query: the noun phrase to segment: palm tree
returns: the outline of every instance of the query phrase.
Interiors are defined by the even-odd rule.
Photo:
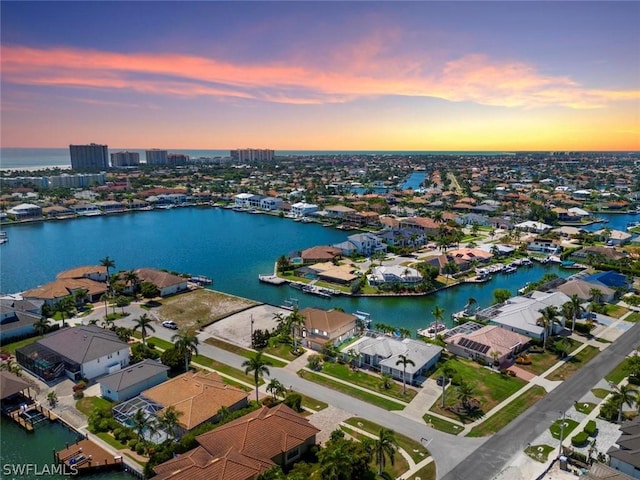
[[[386,458],[389,457],[389,460],[392,466],[395,461],[395,455],[398,448],[398,444],[393,430],[385,428],[380,428],[379,435],[374,444],[375,450],[376,461],[378,464],[378,475],[382,475],[383,469],[386,463]]]
[[[415,362],[410,359],[405,355],[401,354],[400,353],[399,358],[396,362],[396,366],[402,364],[403,368],[403,395],[406,394],[406,366],[409,365],[415,366]]]
[[[129,270],[124,273],[123,278],[126,284],[132,287],[132,292],[134,296],[137,291],[138,286],[140,282],[140,280],[137,274],[134,270]]]
[[[286,392],[286,387],[276,378],[272,378],[266,388],[266,390],[272,394],[274,400],[276,400],[279,396],[283,396]]]
[[[469,411],[469,403],[472,398],[474,394],[474,390],[470,383],[463,381],[458,385],[457,390],[458,398],[461,402],[465,410]]]
[[[228,418],[231,413],[231,412],[228,406],[222,405],[218,410],[216,414],[218,424],[223,422]]]
[[[625,404],[631,407],[634,403],[638,394],[638,392],[632,385],[627,384],[616,387],[616,391],[613,395],[612,398],[615,404],[618,405],[618,414],[617,423],[621,423],[623,408]]]
[[[147,416],[142,408],[139,408],[131,418],[132,428],[138,436],[138,441],[142,441],[144,434],[145,430],[149,427],[150,421],[149,417]]]
[[[70,317],[75,308],[75,303],[71,295],[67,295],[59,300],[55,305],[54,308],[55,311],[60,313],[61,317],[62,325],[64,328],[65,324],[65,318]]]
[[[33,323],[34,331],[35,331],[37,335],[44,335],[48,330],[50,326],[50,325],[47,318],[43,316],[39,319],[39,320]]]
[[[176,410],[174,406],[170,406],[161,412],[158,416],[159,426],[164,429],[168,433],[171,440],[176,440],[176,430],[180,423],[179,418],[183,413],[183,412]]]
[[[436,337],[439,331],[438,327],[439,323],[443,321],[443,317],[445,310],[437,305],[435,305],[434,308],[431,313],[435,319],[434,326],[434,333]]]
[[[575,294],[571,296],[570,303],[572,307],[573,318],[573,322],[571,331],[573,332],[576,324],[577,318],[581,316],[584,311],[584,309],[581,304],[582,300],[577,296],[579,295]]]
[[[299,311],[295,306],[292,312],[286,319],[288,327],[291,331],[294,343],[293,348],[295,353],[297,350],[297,335],[305,324],[305,318]]]
[[[134,320],[134,325],[133,330],[135,333],[139,328],[142,338],[142,342],[146,347],[146,341],[147,329],[155,333],[155,329],[152,324],[152,319],[145,313],[138,318]]]
[[[592,297],[592,301],[599,304],[601,302],[602,298],[602,293],[599,289],[594,287],[590,289],[589,293]]]
[[[258,351],[255,355],[242,363],[242,367],[245,367],[245,374],[249,375],[249,371],[254,373],[254,380],[256,397],[256,401],[259,402],[258,387],[260,379],[265,375],[269,375],[270,373],[268,367],[269,365],[273,365],[269,361],[263,358],[263,351]]]
[[[198,353],[197,345],[199,345],[199,341],[193,330],[189,329],[184,329],[172,336],[171,340],[174,344],[175,348],[184,355],[185,361],[185,372],[189,370],[189,365],[192,355],[197,355]]]
[[[104,302],[105,314],[105,318],[108,314],[108,303],[111,298],[111,296],[107,293],[102,294],[99,300]]]
[[[111,290],[110,273],[110,268],[115,268],[115,261],[108,256],[106,256],[106,257],[100,260],[101,267],[102,266],[106,268],[106,270],[108,289]]]
[[[558,314],[557,307],[550,305],[539,311],[543,316],[537,321],[543,326],[543,350],[546,350],[546,341],[548,336],[547,331],[548,328],[550,333],[553,325],[557,318]]]

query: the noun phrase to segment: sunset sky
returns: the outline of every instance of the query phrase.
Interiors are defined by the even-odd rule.
[[[1,143],[3,147],[64,147],[71,143],[105,143],[113,147],[187,149],[266,148],[292,150],[640,150],[640,1],[446,2],[26,2],[1,1]]]

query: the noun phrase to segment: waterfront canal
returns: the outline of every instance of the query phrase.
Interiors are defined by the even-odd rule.
[[[341,307],[348,312],[359,310],[371,313],[374,323],[381,322],[415,331],[433,321],[431,313],[435,304],[445,309],[445,318],[464,307],[469,297],[474,297],[482,308],[492,303],[494,289],[505,288],[514,293],[528,282],[538,280],[544,273],[551,272],[565,277],[575,272],[555,266],[534,265],[511,274],[495,274],[492,281],[482,284],[467,284],[422,297],[364,298],[336,297],[330,300],[304,294],[287,286],[279,287],[258,283],[258,274],[272,272],[275,260],[282,254],[316,245],[325,245],[344,241],[349,233],[315,224],[307,224],[267,215],[255,215],[214,208],[176,208],[169,210],[139,212],[62,221],[54,221],[4,227],[9,237],[9,242],[1,246],[2,264],[0,280],[0,292],[7,293],[22,291],[52,281],[60,271],[82,265],[96,264],[107,255],[116,261],[116,270],[149,267],[208,276],[214,280],[213,289],[276,305],[291,297],[299,298],[301,308],[315,306],[321,308]]]

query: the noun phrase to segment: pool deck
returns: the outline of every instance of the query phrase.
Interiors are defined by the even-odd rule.
[[[85,471],[122,468],[123,460],[121,456],[114,456],[100,446],[88,439],[83,439],[56,453],[56,457],[57,461],[69,466],[73,465],[79,470]]]

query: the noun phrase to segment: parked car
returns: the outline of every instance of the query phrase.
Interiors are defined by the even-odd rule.
[[[163,321],[162,324],[162,326],[167,328],[175,330],[178,329],[178,325],[175,322],[171,321]]]

